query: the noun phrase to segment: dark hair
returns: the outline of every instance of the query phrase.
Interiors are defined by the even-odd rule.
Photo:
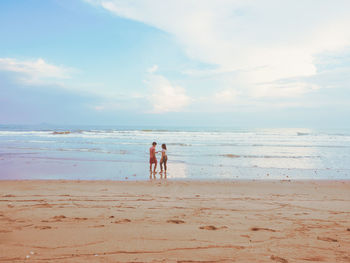
[[[157,145],[157,143],[155,142],[153,142],[152,145]]]
[[[167,144],[162,144],[162,149],[163,149],[167,150],[166,145]]]

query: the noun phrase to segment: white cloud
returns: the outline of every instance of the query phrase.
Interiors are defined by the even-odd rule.
[[[70,73],[75,70],[60,66],[53,65],[46,62],[41,58],[34,60],[20,60],[13,58],[0,58],[0,71],[6,71],[13,72],[19,74],[19,80],[27,84],[40,84],[40,82],[50,79],[65,79],[70,78]]]
[[[214,97],[216,102],[219,103],[233,103],[237,99],[238,93],[235,89],[230,88],[228,89],[221,90],[216,93],[215,93]]]
[[[151,94],[148,97],[148,99],[153,108],[150,112],[155,113],[176,112],[181,111],[189,104],[191,99],[186,94],[185,89],[179,86],[172,85],[168,79],[160,75],[150,74],[148,78],[145,82],[149,89]]]
[[[96,111],[129,111],[140,112],[144,111],[146,102],[146,96],[138,93],[122,94],[124,93],[115,94],[117,93],[99,93],[97,92],[94,94],[98,101],[90,107]]]
[[[148,69],[147,72],[150,73],[155,73],[158,69],[158,65],[154,65]]]
[[[338,51],[350,45],[350,18],[349,14],[350,6],[350,1],[346,0],[330,1],[320,1],[316,0],[304,1],[287,0],[282,2],[278,0],[252,1],[242,0],[222,0],[218,1],[208,0],[132,0],[128,1],[120,0],[88,0],[88,2],[98,5],[119,16],[139,21],[158,28],[175,36],[178,42],[182,45],[188,56],[199,61],[215,65],[217,68],[203,73],[212,75],[219,74],[218,78],[225,79],[231,73],[235,75],[233,83],[229,84],[244,86],[247,93],[257,97],[264,95],[283,96],[289,95],[294,96],[308,92],[311,88],[305,83],[297,83],[297,87],[292,83],[287,83],[286,86],[275,84],[281,80],[301,78],[317,75],[317,68],[315,62],[315,56],[323,52]],[[197,69],[189,70],[188,73],[198,73]],[[232,77],[228,77],[228,82],[232,82]]]
[[[270,98],[288,98],[297,97],[299,96],[316,90],[320,87],[314,84],[310,84],[301,82],[290,82],[292,83],[276,84],[278,83],[265,84],[257,86],[252,92],[251,96],[257,98],[269,97]]]

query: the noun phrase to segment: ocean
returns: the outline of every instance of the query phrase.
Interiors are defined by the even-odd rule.
[[[301,128],[276,129],[210,128],[170,127],[152,128],[85,126],[77,127],[0,125],[0,180],[16,179],[58,179],[81,180],[149,180],[149,149],[153,141],[158,142],[157,151],[162,143],[166,143],[168,151],[168,179],[185,179],[192,180],[233,179],[237,180],[252,179],[276,180],[321,179],[350,179],[350,130],[321,130]]]

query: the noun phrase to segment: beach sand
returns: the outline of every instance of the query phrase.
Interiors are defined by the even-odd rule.
[[[350,181],[162,181],[158,180],[153,182],[79,181],[0,181],[0,262],[283,262],[350,262]]]

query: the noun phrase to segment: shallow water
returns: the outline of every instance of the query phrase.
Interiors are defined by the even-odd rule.
[[[164,128],[154,129],[122,127],[40,127],[18,126],[0,126],[0,179],[82,179],[95,180],[99,179],[122,180],[144,180],[149,178],[148,152],[152,142],[157,141],[159,151],[161,143],[166,143],[168,150],[168,178],[207,179],[350,179],[350,131],[342,130],[280,129],[250,129],[178,128]]]

